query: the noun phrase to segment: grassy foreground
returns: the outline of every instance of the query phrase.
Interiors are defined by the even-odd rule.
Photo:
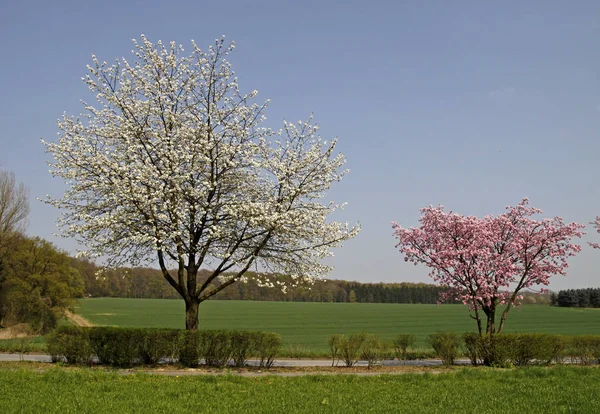
[[[233,375],[219,376],[169,377],[145,374],[124,375],[114,372],[100,372],[83,369],[67,370],[56,368],[43,373],[23,370],[0,370],[0,413],[59,413],[74,412],[115,413],[157,412],[273,413],[362,413],[366,412],[491,413],[545,413],[574,412],[587,413],[600,412],[600,368],[558,367],[553,368],[534,368],[504,371],[472,369],[439,374],[409,374],[362,377],[353,375],[336,376],[314,375],[295,377],[279,377],[271,376],[248,378]]]
[[[397,333],[411,333],[416,335],[418,348],[430,348],[426,339],[432,332],[450,330],[459,333],[476,330],[476,326],[464,305],[382,304],[346,303],[312,303],[233,301],[207,301],[200,305],[200,329],[248,329],[269,331],[279,333],[284,341],[284,348],[325,354],[328,350],[327,340],[330,335],[340,333],[368,332],[380,335],[382,339],[391,340]],[[80,300],[77,312],[94,324],[137,327],[161,327],[184,328],[184,305],[183,300],[100,298]],[[591,334],[600,335],[600,309],[559,308],[537,305],[528,305],[512,310],[508,317],[506,332],[542,332],[558,334]]]

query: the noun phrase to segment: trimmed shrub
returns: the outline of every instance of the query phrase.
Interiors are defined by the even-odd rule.
[[[437,332],[429,335],[429,341],[435,352],[441,359],[445,366],[453,365],[457,355],[458,354],[459,338],[457,334],[453,332]]]
[[[86,328],[89,329],[90,346],[101,364],[123,367],[131,366],[138,358],[138,345],[136,341],[137,337],[136,333],[137,329],[131,328],[103,327]]]
[[[352,334],[347,338],[342,335],[342,339],[340,343],[340,355],[347,367],[351,367],[358,361],[361,349],[367,334],[361,333],[359,334]]]
[[[558,364],[563,364],[570,342],[570,337],[563,335],[554,335],[553,344],[554,349],[553,354],[553,361]]]
[[[219,330],[213,331],[204,331],[200,332],[200,355],[205,359],[205,364],[209,366],[222,367],[226,366],[231,358],[232,354],[231,335],[229,331]]]
[[[569,349],[569,354],[573,357],[574,361],[584,365],[588,365],[594,362],[600,363],[600,336],[583,335],[581,336],[575,336],[571,337]]]
[[[183,330],[178,332],[177,347],[178,356],[179,363],[187,367],[193,368],[198,366],[202,351],[203,345],[202,340],[198,331],[191,331]]]
[[[330,336],[328,340],[328,344],[330,348],[332,360],[332,367],[336,365],[336,360],[339,361],[341,349],[342,344],[345,339],[344,335],[339,334],[335,334]]]
[[[361,349],[361,358],[367,361],[368,367],[369,369],[383,359],[383,357],[388,348],[381,340],[378,335],[372,334],[365,334]]]
[[[163,329],[147,328],[145,329],[138,329],[133,332],[134,338],[137,345],[137,355],[141,363],[149,365],[154,365],[159,364],[160,360],[169,358],[173,359],[177,352],[176,344],[178,339],[178,330],[172,329]]]
[[[276,356],[280,349],[282,342],[281,336],[279,334],[267,332],[257,332],[255,346],[256,355],[259,359],[259,366],[267,368],[273,366],[274,358]]]
[[[180,330],[147,328],[143,329],[107,327],[82,328],[75,326],[62,326],[47,337],[47,349],[54,361],[66,360],[70,363],[91,363],[92,356],[96,356],[100,364],[115,366],[129,366],[135,363],[156,364],[163,359],[177,360],[186,367],[197,367],[201,358],[205,360],[206,365],[224,367],[233,358],[235,366],[243,367],[250,356],[257,356],[261,367],[270,367],[279,351],[282,341],[279,335],[265,332],[213,330],[200,332]]]
[[[547,364],[553,361],[562,361],[567,343],[565,337],[557,335],[541,334],[501,334],[480,336],[475,333],[467,333],[462,336],[466,353],[474,366],[480,363],[488,366],[505,367],[513,365],[522,366],[532,364]]]
[[[557,346],[559,344],[555,335],[541,334],[515,334],[506,336],[510,342],[510,356],[514,365],[521,366],[528,365],[532,363],[538,363],[549,364],[554,358],[558,351]]]
[[[505,334],[498,334],[494,335],[481,336],[481,357],[485,366],[502,367],[506,368],[511,367],[514,363],[515,355],[517,355],[515,338]]]
[[[256,338],[259,332],[247,331],[231,331],[230,335],[231,357],[236,367],[244,367],[246,364],[249,357],[255,352],[256,344]]]
[[[463,334],[463,343],[466,356],[468,357],[472,365],[475,366],[479,365],[481,361],[480,359],[481,353],[480,346],[480,335],[477,333],[468,332]]]
[[[59,362],[64,360],[71,364],[90,364],[92,360],[92,350],[90,346],[88,331],[78,326],[66,325],[60,326],[51,333],[45,336],[46,344],[46,350],[50,355],[53,362]]]
[[[392,344],[397,358],[403,360],[407,360],[408,356],[407,351],[409,347],[413,347],[415,342],[415,334],[399,334],[393,339]]]

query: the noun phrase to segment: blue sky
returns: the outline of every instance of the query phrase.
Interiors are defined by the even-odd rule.
[[[236,42],[236,50],[230,57],[243,90],[258,89],[262,98],[271,98],[267,124],[277,128],[283,120],[305,119],[312,111],[325,139],[339,137],[339,150],[346,154],[351,172],[330,193],[331,199],[350,203],[336,219],[362,223],[362,233],[336,252],[332,277],[364,281],[429,281],[426,269],[405,264],[395,247],[390,221],[416,226],[421,206],[438,203],[460,213],[477,215],[496,214],[526,197],[547,216],[561,215],[568,221],[589,222],[600,213],[600,195],[598,189],[600,142],[600,2],[594,1],[410,1],[241,1],[215,2],[193,1],[57,1],[25,1],[4,2],[0,8],[0,125],[0,167],[11,171],[30,188],[32,206],[28,233],[46,238],[70,252],[77,246],[71,241],[53,237],[58,211],[34,199],[48,194],[61,195],[63,184],[49,175],[41,139],[53,140],[57,134],[56,119],[64,112],[77,115],[82,109],[78,101],[89,92],[80,80],[93,53],[106,62],[131,53],[131,39],[144,34],[151,40],[175,41],[189,47],[192,38],[203,48],[222,35]],[[599,286],[600,251],[587,247],[571,262],[568,277],[555,276],[550,288]],[[589,229],[585,241],[600,241],[600,236]]]

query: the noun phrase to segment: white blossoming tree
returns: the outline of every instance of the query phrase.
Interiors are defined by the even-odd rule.
[[[193,42],[191,55],[184,56],[182,46],[150,43],[143,35],[140,42],[134,40],[134,63],[121,59],[110,65],[95,58],[84,81],[97,98],[97,104],[85,104],[85,113],[77,117],[64,115],[58,124],[60,130],[58,142],[43,142],[55,160],[49,163],[53,175],[64,179],[69,186],[62,198],[48,198],[47,202],[62,210],[59,222],[64,237],[76,237],[87,249],[86,254],[105,258],[109,265],[132,264],[157,261],[165,278],[184,299],[186,306],[186,329],[198,329],[198,305],[243,277],[250,268],[293,275],[295,280],[319,277],[331,269],[320,261],[331,254],[331,248],[356,235],[359,229],[327,218],[342,205],[321,202],[331,184],[344,176],[344,155],[334,153],[336,142],[322,141],[312,120],[296,124],[284,123],[283,130],[275,131],[261,127],[267,103],[254,103],[257,92],[241,93],[226,56],[235,47],[221,39],[204,52]],[[211,268],[212,274],[205,280],[198,280],[198,269]]]

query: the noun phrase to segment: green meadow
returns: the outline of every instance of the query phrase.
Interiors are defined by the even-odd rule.
[[[433,332],[449,330],[460,333],[475,330],[477,326],[464,305],[381,304],[349,303],[255,302],[251,301],[207,301],[200,305],[200,329],[240,329],[261,330],[279,333],[283,339],[285,349],[318,353],[325,353],[328,349],[327,341],[329,336],[337,333],[346,334],[361,332],[378,334],[384,339],[392,339],[397,333],[411,333],[416,335],[418,348],[429,348],[426,337]],[[103,298],[91,298],[78,301],[77,313],[96,325],[184,328],[184,304],[183,300]],[[505,332],[541,332],[559,334],[589,334],[600,335],[600,309],[559,308],[537,305],[525,305],[510,311]]]
[[[600,369],[594,368],[560,366],[552,368],[533,367],[524,369],[504,370],[466,369],[436,374],[430,373],[368,376],[346,375],[310,375],[295,377],[274,376],[242,377],[235,375],[205,376],[167,376],[73,369],[69,370],[57,368],[42,372],[32,369],[0,369],[0,413],[145,413],[154,412],[183,413],[393,413],[558,413],[562,412],[595,413],[600,412]]]

